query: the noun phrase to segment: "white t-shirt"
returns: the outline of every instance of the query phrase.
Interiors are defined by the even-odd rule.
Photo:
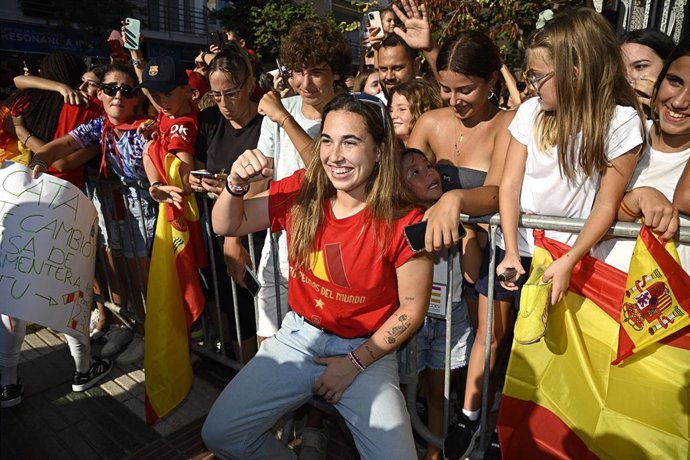
[[[512,136],[519,142],[527,146],[527,155],[520,197],[520,211],[524,214],[535,214],[580,219],[586,219],[590,214],[600,182],[600,173],[594,173],[589,176],[578,170],[574,179],[568,179],[562,176],[559,167],[556,147],[552,147],[548,152],[539,151],[535,137],[536,119],[541,110],[539,99],[534,97],[521,105],[509,127]],[[607,158],[612,160],[626,153],[642,143],[643,127],[637,112],[631,107],[616,106],[607,137]],[[518,228],[518,240],[520,255],[524,257],[531,257],[534,249],[534,242],[531,229]],[[578,234],[553,231],[547,231],[545,236],[572,246],[577,238]],[[581,132],[576,137],[576,150],[581,144]],[[497,243],[504,249],[502,234]]]
[[[648,143],[628,186],[628,191],[641,187],[652,187],[660,191],[668,200],[672,201],[676,186],[690,157],[690,148],[679,152],[669,153],[661,152],[651,147]],[[635,244],[635,239],[615,239],[603,241],[592,250],[592,255],[627,273]],[[676,244],[681,264],[686,271],[690,270],[690,245],[678,243]],[[680,215],[680,226],[690,226],[690,220],[687,216]],[[653,129],[653,125],[650,120],[647,125],[648,130]]]
[[[305,167],[304,163],[286,132],[275,122],[271,121],[268,117],[264,117],[261,128],[261,133],[256,147],[266,156],[274,159],[274,169],[273,180],[280,180],[291,175],[296,171]],[[318,135],[322,119],[314,120],[307,119],[302,112],[302,96],[293,96],[281,100],[285,108],[312,139]]]
[[[256,148],[266,156],[274,159],[274,167],[273,180],[280,180],[290,176],[297,170],[306,168],[297,150],[287,134],[276,122],[271,121],[268,116],[263,118],[261,132]],[[321,119],[315,120],[307,119],[302,112],[303,101],[301,95],[280,99],[286,109],[294,118],[300,127],[313,139],[320,133]],[[267,277],[272,275],[272,270],[267,271],[263,269],[265,265],[273,263],[270,253],[270,235],[267,236],[262,252],[261,264],[258,273],[260,281],[265,285],[274,283],[273,279],[268,280],[263,277],[262,273],[268,273]],[[283,280],[288,280],[288,265],[287,242],[285,234],[281,232],[278,241],[278,248],[281,276]],[[269,290],[264,290],[267,295],[273,295]]]

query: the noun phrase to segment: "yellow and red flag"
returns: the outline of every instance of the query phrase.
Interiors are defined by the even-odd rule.
[[[568,293],[562,301],[551,307],[546,334],[543,341],[528,345],[513,344],[498,421],[499,437],[504,459],[690,459],[690,408],[689,404],[690,356],[690,333],[685,329],[642,350],[618,365],[611,364],[617,353],[620,311],[626,283],[626,274],[587,255],[573,272]],[[533,265],[548,265],[571,248],[543,237],[543,232],[535,232],[535,249]]]
[[[673,241],[661,243],[648,227],[643,225],[638,236],[629,268],[621,313],[621,323],[618,347],[618,355],[613,364],[619,363],[631,355],[687,326],[690,322],[688,314],[690,307],[690,277],[680,264],[678,254]]]
[[[145,327],[146,335],[144,361],[146,376],[146,417],[148,423],[153,423],[174,408],[186,397],[192,384],[193,376],[189,355],[189,332],[192,324],[202,313],[205,302],[198,275],[198,269],[206,265],[206,254],[203,244],[196,200],[193,195],[184,199],[183,212],[171,212],[172,205],[161,203],[159,208],[147,292],[147,307]],[[164,160],[167,184],[183,188],[180,172],[181,161],[173,155],[167,154]]]

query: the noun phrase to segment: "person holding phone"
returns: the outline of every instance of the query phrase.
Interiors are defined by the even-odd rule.
[[[223,192],[227,174],[235,160],[246,150],[256,148],[261,131],[263,116],[258,113],[258,105],[250,99],[254,86],[253,70],[247,52],[232,42],[212,59],[208,69],[210,89],[215,105],[200,112],[198,118],[199,130],[195,145],[196,167],[205,171],[191,171],[190,186],[197,192],[207,194],[214,199]],[[240,355],[233,317],[233,302],[230,278],[236,282],[239,288],[237,294],[243,355],[242,360],[246,363],[256,352],[256,328],[254,314],[254,297],[247,289],[244,279],[245,266],[253,267],[246,238],[232,237],[219,237],[213,246],[218,280],[219,297],[218,301],[230,320],[224,321],[229,327],[229,336],[236,357]],[[261,232],[255,236],[255,261],[259,258],[265,235]],[[251,196],[266,189],[267,182],[253,182]]]
[[[290,273],[288,299],[291,308],[277,333],[264,341],[258,353],[227,386],[213,406],[201,431],[205,444],[218,456],[234,458],[288,458],[293,454],[267,431],[281,416],[317,395],[332,405],[344,416],[362,458],[417,459],[406,403],[398,386],[397,359],[394,352],[421,325],[427,310],[431,284],[432,261],[429,253],[414,254],[404,238],[403,227],[421,220],[423,212],[413,206],[402,185],[391,125],[384,105],[374,97],[358,93],[338,96],[324,107],[323,124],[312,161],[306,169],[272,183],[269,192],[244,200],[251,182],[272,176],[271,163],[258,149],[245,152],[234,163],[224,190],[213,209],[213,225],[222,234],[238,236],[266,228],[285,230],[288,238]]]

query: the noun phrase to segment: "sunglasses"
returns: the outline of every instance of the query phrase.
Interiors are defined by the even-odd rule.
[[[107,95],[113,97],[120,91],[123,98],[131,98],[135,96],[137,92],[136,88],[123,84],[119,86],[114,83],[107,83],[105,84],[101,84],[100,87],[101,91]]]

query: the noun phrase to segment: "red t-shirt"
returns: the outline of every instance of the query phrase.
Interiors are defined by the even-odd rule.
[[[399,306],[396,270],[414,255],[404,236],[403,227],[421,221],[423,214],[419,209],[415,209],[393,222],[392,237],[382,257],[374,228],[365,210],[344,219],[336,219],[331,212],[330,200],[324,203],[325,221],[317,237],[317,252],[311,255],[312,263],[308,269],[296,269],[290,263],[288,287],[288,302],[291,308],[310,322],[344,338],[355,338],[373,334]],[[288,216],[304,177],[304,170],[300,170],[291,176],[271,183],[269,199],[269,213],[272,231],[286,229],[288,248],[292,237]]]
[[[164,158],[168,152],[173,153],[179,151],[187,152],[193,154],[198,132],[197,111],[193,109],[192,113],[173,118],[171,118],[159,111],[157,120],[158,124],[156,134],[148,149],[148,154],[156,168],[160,177],[165,180]]]
[[[195,111],[189,114],[173,118],[168,117],[161,112],[159,112],[157,120],[158,124],[157,138],[154,140],[149,148],[149,152],[153,151],[164,157],[167,152],[184,151],[194,154],[194,147],[198,131],[197,112]]]
[[[99,100],[89,100],[88,105],[77,105],[63,104],[53,139],[57,139],[67,134],[77,127],[85,123],[103,115],[103,107]],[[71,183],[80,189],[84,189],[84,165],[68,171],[60,172],[53,168],[48,168],[48,173]]]

